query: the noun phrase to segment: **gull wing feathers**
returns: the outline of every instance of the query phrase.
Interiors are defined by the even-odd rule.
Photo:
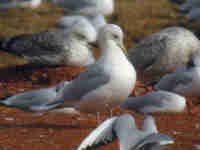
[[[108,119],[105,121],[86,137],[80,145],[77,150],[85,150],[96,147],[99,147],[103,145],[111,142],[116,139],[116,137],[114,133],[113,132],[113,123],[115,123],[115,122],[118,117],[113,117],[109,119]]]

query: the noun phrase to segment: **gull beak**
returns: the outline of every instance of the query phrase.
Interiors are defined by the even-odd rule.
[[[120,41],[119,46],[125,54],[127,51],[122,41],[121,43]]]

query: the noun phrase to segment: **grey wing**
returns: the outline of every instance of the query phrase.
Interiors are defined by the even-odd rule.
[[[63,44],[63,40],[64,38],[62,34],[58,32],[52,32],[44,31],[42,32],[31,34],[26,34],[13,37],[11,37],[5,40],[2,45],[2,48],[7,50],[9,52],[15,53],[16,55],[21,56],[38,56],[56,54],[60,53],[63,49],[64,48]]]
[[[154,97],[154,96],[153,92],[150,93],[148,93],[143,96],[131,97],[133,96],[128,97],[120,106],[122,108],[133,110],[137,112],[142,112],[142,110],[144,107],[153,106],[162,106],[162,101],[160,101],[156,100],[160,98]]]
[[[193,79],[192,76],[193,75],[189,73],[191,72],[176,72],[172,74],[169,74],[165,76],[162,78],[161,79],[154,87],[154,89],[160,90],[173,91],[179,86],[183,85],[183,86],[187,85],[191,83]]]
[[[55,104],[58,103],[62,103],[66,100],[79,100],[84,96],[93,90],[94,90],[104,85],[109,82],[110,78],[111,77],[104,73],[104,72],[99,66],[94,64],[95,65],[90,65],[90,66],[86,72],[82,72],[76,79],[70,82],[70,84],[66,85],[63,89],[59,94],[60,96],[61,94],[61,98],[59,98],[55,101],[53,103],[49,103],[49,105]]]
[[[150,135],[145,137],[145,138],[140,141],[135,145],[134,150],[140,150],[140,148],[147,144],[152,143],[157,143],[161,145],[172,144],[174,143],[174,139],[168,135],[166,134],[158,133],[154,133]]]
[[[116,139],[116,137],[114,133],[113,132],[113,123],[116,121],[117,117],[114,117],[110,118],[105,121],[101,124],[85,138],[77,149],[78,150],[85,150],[99,147],[106,144],[111,142]]]
[[[139,42],[135,47],[128,50],[128,57],[133,64],[136,68],[136,69],[143,70],[149,67],[155,63],[160,55],[161,55],[162,51],[166,48],[166,43],[167,37],[160,37],[155,34],[155,35],[146,38]]]
[[[14,106],[26,109],[27,107],[27,109],[33,106],[39,106],[44,105],[49,102],[53,101],[56,97],[56,92],[51,88],[43,88],[45,89],[35,90],[31,91],[15,95],[8,98],[2,101],[5,105],[12,106]]]

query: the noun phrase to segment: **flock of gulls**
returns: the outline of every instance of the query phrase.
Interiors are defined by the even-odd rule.
[[[0,102],[3,106],[12,107],[16,107],[26,111],[43,114],[47,112],[80,113],[93,113],[98,114],[102,112],[109,111],[114,107],[119,106],[122,108],[145,114],[151,112],[182,112],[186,106],[186,96],[196,97],[200,97],[200,43],[198,39],[192,32],[185,28],[176,26],[166,28],[145,38],[137,43],[134,47],[126,50],[123,41],[124,37],[123,30],[117,25],[108,23],[105,16],[113,14],[114,8],[114,0],[51,0],[50,2],[64,9],[65,15],[57,23],[57,30],[52,32],[46,31],[42,31],[38,33],[18,35],[0,40],[0,49],[24,58],[33,64],[50,66],[65,65],[75,67],[84,67],[86,71],[80,73],[78,77],[73,80],[59,83],[53,87],[40,89],[22,93],[3,99]],[[85,138],[78,148],[80,150],[98,147],[119,139],[120,147],[121,150],[161,150],[163,145],[170,144],[174,142],[173,138],[165,134],[158,132],[153,116],[146,116],[140,129],[137,128],[134,118],[129,114],[125,114],[117,117],[113,115],[101,124]],[[145,76],[151,74],[155,75],[156,80],[153,87],[153,91],[141,96],[129,96],[135,88],[136,82],[136,70]],[[41,0],[1,0],[0,5],[0,9],[4,9],[16,7],[29,7],[34,8],[40,6]],[[181,11],[187,14],[189,18],[197,17],[200,4],[200,0],[187,0],[180,7]],[[100,55],[99,60],[95,58],[91,50],[90,49],[96,44],[100,50]]]

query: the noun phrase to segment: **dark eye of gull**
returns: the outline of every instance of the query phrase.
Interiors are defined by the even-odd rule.
[[[113,35],[114,39],[118,39],[118,36],[117,35]]]

